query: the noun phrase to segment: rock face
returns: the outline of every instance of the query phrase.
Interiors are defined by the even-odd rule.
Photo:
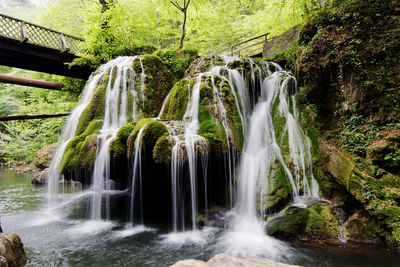
[[[209,261],[205,262],[200,260],[190,259],[179,261],[170,267],[297,267],[301,267],[297,265],[291,265],[278,262],[269,259],[261,258],[240,257],[236,257],[225,254],[217,254],[216,256],[212,257]]]
[[[39,150],[36,154],[34,162],[35,166],[39,168],[39,169],[43,169],[48,168],[50,164],[52,159],[56,152],[59,145],[57,144],[52,144],[47,146],[46,146]]]
[[[8,234],[0,233],[0,266],[17,267],[25,266],[27,260],[25,252],[23,248],[23,245],[20,238],[17,234]]]
[[[400,1],[370,1],[354,0],[351,4],[344,1],[332,1],[317,11],[315,15],[299,28],[298,38],[288,48],[285,36],[273,40],[282,43],[274,46],[282,48],[270,59],[280,62],[297,74],[299,89],[299,99],[304,126],[312,143],[314,166],[314,175],[320,185],[320,195],[330,201],[330,206],[324,205],[320,213],[326,223],[336,221],[340,234],[346,235],[348,241],[361,242],[379,242],[383,240],[391,246],[400,247],[400,206],[399,202],[400,170],[400,98],[399,51]],[[301,211],[283,212],[278,220],[283,224],[275,223],[270,230],[272,234],[287,237],[302,237],[310,222],[310,214],[314,214],[316,206]],[[270,198],[271,211],[279,212],[288,202],[283,185],[275,188]],[[314,226],[310,229],[318,229],[318,220],[314,220]]]

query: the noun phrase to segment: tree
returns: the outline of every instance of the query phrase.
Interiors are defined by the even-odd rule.
[[[183,19],[182,28],[182,34],[180,38],[179,50],[183,48],[183,42],[186,34],[185,31],[187,15],[187,10],[191,0],[183,0],[183,4],[182,6],[179,2],[178,4],[178,0],[170,0],[171,4],[175,6],[178,10],[182,12],[184,17]]]
[[[103,13],[107,11],[110,7],[109,6],[110,2],[111,2],[113,1],[103,0],[99,0],[99,1],[102,6],[102,8],[101,12]]]

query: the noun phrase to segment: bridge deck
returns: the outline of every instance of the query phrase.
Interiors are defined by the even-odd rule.
[[[73,36],[56,31],[34,24],[1,14],[0,15],[0,65],[4,65],[9,66],[54,74],[85,79],[89,76],[92,70],[87,67],[79,67],[75,66],[70,68],[64,64],[70,62],[80,54],[89,53],[81,46],[84,40]]]

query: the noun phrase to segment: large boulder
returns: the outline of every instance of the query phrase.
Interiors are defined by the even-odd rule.
[[[179,261],[170,267],[245,267],[243,266],[250,267],[300,267],[297,265],[293,265],[277,262],[269,259],[263,258],[239,257],[237,257],[225,254],[217,254],[216,256],[212,257],[209,261],[205,262],[200,260],[191,259],[183,260]]]
[[[43,169],[48,168],[56,152],[59,145],[57,144],[53,144],[46,146],[39,150],[36,154],[34,161],[35,166],[41,169]]]
[[[23,248],[23,245],[20,238],[17,234],[10,234],[0,233],[0,266],[16,267],[25,266],[27,260],[25,252]]]

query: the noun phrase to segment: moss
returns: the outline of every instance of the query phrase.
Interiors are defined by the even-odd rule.
[[[147,123],[151,122],[152,120],[153,119],[145,118],[147,119],[143,119],[137,122],[135,122],[135,126],[133,130],[131,132],[127,140],[127,150],[128,158],[131,158],[134,152],[135,148],[135,144],[136,138],[141,128]]]
[[[220,90],[223,97],[223,100],[227,115],[228,124],[232,132],[234,148],[239,151],[242,151],[244,143],[244,138],[243,133],[242,122],[236,105],[236,101],[231,89],[226,81],[219,81],[218,86]]]
[[[113,158],[122,158],[123,156],[127,157],[127,150],[126,146],[127,140],[131,132],[135,127],[135,123],[131,122],[126,124],[120,128],[116,136],[112,142],[110,146],[110,151],[112,155]]]
[[[69,142],[66,148],[60,168],[60,172],[76,170],[82,168],[87,168],[89,169],[93,167],[95,160],[96,156],[97,144],[97,134],[86,135],[88,136],[81,135],[76,137]]]
[[[173,85],[174,80],[170,71],[167,66],[162,60],[161,58],[155,55],[143,55],[140,59],[133,62],[133,68],[137,74],[142,72],[140,61],[142,63],[146,77],[145,82],[145,95],[141,97],[140,86],[140,75],[137,75],[136,89],[142,103],[141,108],[143,118],[144,117],[156,117],[160,111],[162,105],[165,98],[168,94]]]
[[[381,169],[373,172],[367,170],[369,163],[360,158],[355,158],[346,153],[341,152],[324,142],[322,142],[320,147],[321,157],[327,157],[327,162],[325,172],[332,176],[335,182],[346,188],[347,192],[372,216],[380,221],[380,227],[381,231],[379,233],[388,243],[396,246],[400,246],[400,240],[396,239],[396,234],[400,226],[399,220],[400,214],[400,208],[397,201],[400,199],[400,191],[397,186],[400,180]],[[376,173],[374,178],[368,173]]]
[[[189,88],[188,87],[190,84],[190,80],[186,78],[178,82],[172,89],[168,95],[165,104],[164,110],[161,116],[162,119],[173,120],[182,120],[186,110],[188,101],[188,92]]]
[[[143,134],[144,143],[146,147],[152,148],[154,147],[156,143],[159,138],[166,134],[168,134],[168,130],[165,124],[159,121],[150,121],[146,127]]]
[[[106,89],[109,77],[107,74],[103,79],[103,83],[97,86],[95,90],[92,98],[88,106],[84,110],[81,115],[80,120],[77,127],[76,134],[77,135],[81,134],[89,125],[91,121],[96,120],[100,120],[104,118],[104,114],[105,100]]]
[[[226,151],[227,147],[224,129],[222,123],[217,120],[212,116],[210,112],[201,105],[199,108],[199,121],[200,125],[198,133],[204,137],[205,137],[209,144],[210,150],[217,152]]]
[[[303,210],[297,210],[290,214],[287,213],[280,217],[274,222],[268,224],[267,229],[267,234],[275,236],[292,237],[297,237],[300,233],[304,232],[304,227],[307,222],[309,215],[309,210],[305,209]]]
[[[183,76],[190,63],[198,57],[198,52],[197,50],[189,49],[178,50],[168,49],[163,49],[165,50],[160,50],[156,52],[157,55],[163,59],[173,73],[175,77],[176,80],[181,79]]]
[[[322,239],[333,238],[337,238],[339,233],[339,226],[338,222],[332,214],[330,206],[321,206],[317,205],[309,209],[309,214],[305,229],[306,233],[311,234],[315,238]]]
[[[290,198],[292,193],[292,189],[288,180],[287,175],[283,167],[279,165],[272,175],[272,191],[268,195],[268,200],[264,208],[268,211],[277,211],[277,209],[282,208],[281,206],[286,204],[286,203]],[[278,165],[278,163],[275,164]]]
[[[172,150],[170,141],[169,134],[165,134],[160,137],[157,140],[153,149],[153,157],[156,163],[167,163],[170,161],[171,155]]]
[[[142,149],[151,150],[153,151],[153,155],[155,160],[159,162],[165,162],[167,155],[162,154],[162,150],[166,149],[165,145],[165,141],[159,140],[160,139],[165,139],[164,135],[168,135],[168,129],[163,123],[159,121],[155,121],[151,119],[143,119],[138,122],[129,136],[127,140],[127,145],[128,155],[129,159],[133,154],[135,150],[135,145],[138,133],[139,133],[140,129],[146,125],[146,127],[143,131],[142,140]],[[160,142],[156,150],[155,147],[158,141]]]
[[[306,209],[295,209],[289,208],[284,211],[282,217],[278,217],[279,219],[268,226],[267,229],[268,234],[278,236],[297,238],[304,236],[311,239],[317,239],[319,240],[324,239],[337,238],[339,231],[339,223],[332,213],[331,207],[329,206],[316,205]]]
[[[64,154],[62,162],[60,168],[60,172],[67,170],[72,170],[82,168],[90,168],[93,166],[96,154],[97,138],[98,133],[102,126],[102,121],[96,120],[92,120],[89,124],[83,133],[73,138],[67,145]]]

